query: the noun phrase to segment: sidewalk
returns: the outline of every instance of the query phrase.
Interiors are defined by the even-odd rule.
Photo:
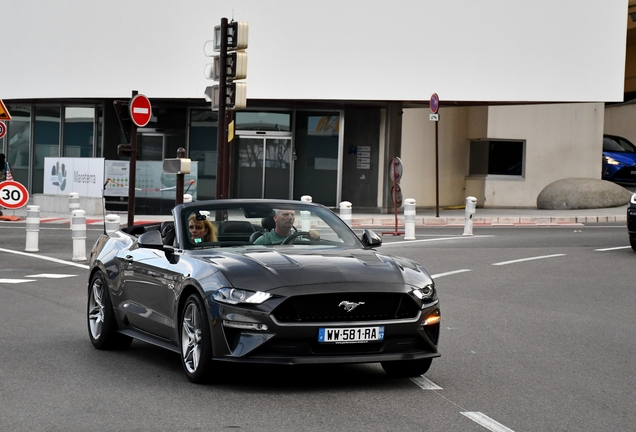
[[[477,208],[473,218],[473,226],[528,226],[537,225],[541,226],[580,225],[590,223],[626,223],[626,213],[627,205],[618,207],[595,209],[573,210],[552,210],[497,208]],[[463,226],[465,222],[465,210],[461,208],[440,209],[438,218],[435,209],[421,210],[416,213],[415,220],[415,226]],[[386,227],[395,226],[395,214],[384,214],[356,213],[354,208],[351,217],[351,226],[382,226]],[[40,223],[70,223],[70,214],[40,212]],[[6,223],[12,223],[7,219],[16,219],[23,222],[26,217],[26,208],[14,210],[3,209],[4,216],[9,218],[0,217]],[[135,224],[150,221],[157,221],[172,220],[171,215],[134,215]],[[101,225],[104,221],[104,214],[86,216],[87,225]],[[398,212],[398,226],[404,226],[403,207]],[[122,226],[127,223],[127,213],[119,214]]]

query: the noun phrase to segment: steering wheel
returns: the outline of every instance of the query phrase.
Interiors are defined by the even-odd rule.
[[[291,243],[292,241],[298,237],[300,237],[304,236],[310,238],[310,233],[306,231],[296,231],[284,239],[281,244],[284,245]]]

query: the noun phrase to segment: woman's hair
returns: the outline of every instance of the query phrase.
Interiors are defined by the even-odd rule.
[[[5,162],[5,154],[1,153],[0,154],[0,164],[4,164]],[[4,169],[4,165],[0,167],[0,169]]]
[[[188,218],[188,226],[191,222],[196,226],[201,226],[207,228],[208,232],[202,240],[204,242],[217,242],[217,232],[216,228],[206,216],[200,215],[197,213],[192,213]]]

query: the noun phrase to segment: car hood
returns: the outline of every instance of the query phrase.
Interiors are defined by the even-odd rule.
[[[610,157],[623,164],[630,166],[636,164],[636,153],[620,152],[603,152],[604,155]]]
[[[263,250],[252,248],[246,248],[239,251],[223,252],[198,257],[220,270],[234,287],[262,291],[288,286],[339,283],[362,283],[370,285],[405,284],[416,286],[423,286],[433,281],[422,265],[408,259],[379,253],[375,250],[347,249],[312,250],[308,248],[291,246],[284,248]]]

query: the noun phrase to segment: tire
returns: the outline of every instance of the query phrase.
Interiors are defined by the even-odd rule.
[[[381,365],[384,370],[389,376],[397,378],[403,378],[414,377],[422,375],[428,371],[432,362],[432,358],[403,361],[382,362]]]
[[[636,235],[630,235],[629,238],[631,247],[635,252],[636,250]]]
[[[87,319],[89,337],[94,347],[101,350],[121,350],[126,349],[132,344],[132,338],[128,336],[118,333],[118,329],[109,294],[107,285],[104,277],[101,272],[96,272],[91,279],[88,290]]]
[[[210,381],[211,374],[212,354],[212,348],[210,330],[206,311],[202,300],[197,294],[193,294],[188,297],[180,314],[180,326],[181,358],[184,371],[188,379],[194,383],[205,383]]]

